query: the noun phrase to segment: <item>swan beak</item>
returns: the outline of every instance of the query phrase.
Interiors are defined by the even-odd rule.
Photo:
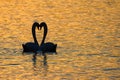
[[[39,29],[40,31],[42,27],[40,27]]]

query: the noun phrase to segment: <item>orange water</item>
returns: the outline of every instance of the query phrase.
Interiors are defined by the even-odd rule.
[[[49,0],[1,0],[0,3],[0,60],[0,80],[119,80],[120,78],[120,0],[55,0],[57,1]],[[45,42],[53,42],[58,44],[57,50],[58,54],[56,55],[51,55],[47,54],[47,63],[45,66],[43,62],[43,57],[38,54],[36,62],[32,61],[32,54],[28,54],[22,55],[22,48],[21,44],[28,42],[33,42],[31,31],[31,27],[34,21],[40,22],[44,21],[47,23],[49,31]],[[37,37],[39,42],[42,40],[43,31],[37,31]]]

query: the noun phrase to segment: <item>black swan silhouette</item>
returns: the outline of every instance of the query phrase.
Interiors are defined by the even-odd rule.
[[[28,42],[24,44],[22,44],[23,50],[23,52],[36,52],[38,50],[39,46],[38,42],[36,38],[36,33],[35,32],[36,26],[39,30],[39,23],[35,22],[34,22],[32,26],[32,34],[34,41],[35,42]]]
[[[39,24],[41,30],[42,27],[44,27],[44,32],[42,41],[37,51],[42,51],[42,55],[45,57],[46,57],[45,53],[48,52],[52,52],[56,53],[57,44],[51,43],[53,42],[48,42],[44,43],[45,41],[45,39],[47,35],[48,30],[47,25],[45,22],[41,22],[40,26]],[[32,56],[35,58],[36,58],[37,52]]]

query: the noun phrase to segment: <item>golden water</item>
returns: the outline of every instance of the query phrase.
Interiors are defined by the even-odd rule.
[[[120,80],[120,0],[53,0],[0,0],[0,57],[0,80]],[[47,54],[47,64],[44,65],[43,61],[43,57],[38,54],[36,62],[32,61],[32,54],[28,54],[22,55],[22,48],[21,44],[28,42],[33,42],[31,31],[31,27],[34,21],[42,22],[43,20],[47,23],[49,30],[46,40],[46,42],[50,41],[58,44],[57,50],[58,54],[56,55],[51,55]],[[37,31],[37,36],[40,43],[42,37],[43,31]]]

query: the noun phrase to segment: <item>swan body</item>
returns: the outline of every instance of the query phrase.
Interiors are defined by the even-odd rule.
[[[36,52],[38,50],[39,46],[36,44],[32,42],[29,42],[25,44],[22,44],[23,50],[23,52]]]
[[[24,44],[22,44],[23,50],[23,52],[36,52],[37,51],[39,46],[38,42],[36,38],[36,33],[35,32],[36,26],[39,30],[39,23],[35,22],[34,22],[32,26],[32,33],[34,41],[35,42],[28,42]]]
[[[46,42],[48,43],[45,43],[38,48],[38,51],[40,48],[41,51],[46,52],[56,52],[57,44],[55,44],[51,42]]]

